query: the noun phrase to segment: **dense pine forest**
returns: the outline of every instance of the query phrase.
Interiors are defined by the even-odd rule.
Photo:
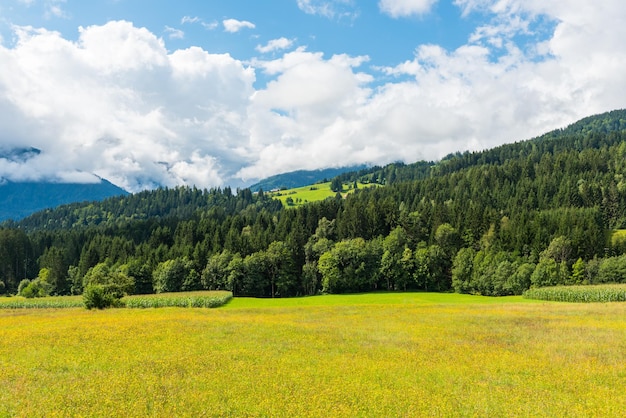
[[[274,297],[382,290],[452,291],[488,295],[518,294],[533,286],[626,281],[626,205],[626,111],[615,111],[592,117],[534,139],[479,152],[451,154],[439,162],[398,163],[341,174],[337,179],[346,184],[357,181],[381,183],[384,187],[361,189],[345,198],[338,196],[288,210],[261,191],[221,189],[202,190],[186,187],[148,191],[89,204],[73,204],[38,213],[18,222],[5,222],[0,230],[0,289],[3,293],[35,296],[49,294],[79,294],[89,285],[109,286],[129,294],[207,289],[229,289],[236,295]]]

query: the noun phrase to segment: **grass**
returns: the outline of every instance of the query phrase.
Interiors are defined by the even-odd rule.
[[[308,417],[403,416],[622,416],[626,406],[626,304],[566,304],[450,294],[386,293],[362,295],[330,296],[280,300],[235,298],[221,309],[118,309],[91,311],[80,309],[0,310],[0,416],[301,416]]]
[[[307,203],[318,201],[333,197],[337,194],[330,189],[330,182],[320,183],[302,187],[284,190],[277,192],[268,192],[268,195],[281,201],[286,207],[294,207],[306,204]],[[346,183],[344,186],[343,196],[355,192],[351,184]],[[373,183],[369,184],[359,183],[357,184],[358,188],[379,187],[381,186]],[[291,205],[287,205],[287,199],[291,199],[294,203]]]
[[[524,297],[530,299],[565,302],[622,302],[626,301],[626,284],[603,284],[601,285],[560,286],[537,288],[533,288],[524,292]]]
[[[289,307],[342,306],[366,305],[371,304],[381,305],[392,304],[465,304],[472,303],[489,304],[513,303],[528,303],[533,301],[528,299],[524,299],[520,296],[510,296],[497,298],[477,295],[465,295],[454,293],[431,293],[427,292],[421,293],[409,292],[405,293],[391,292],[380,292],[376,293],[347,294],[339,295],[327,295],[300,297],[280,299],[264,298],[249,298],[235,297],[229,304],[229,308],[268,308],[272,307],[281,308]]]

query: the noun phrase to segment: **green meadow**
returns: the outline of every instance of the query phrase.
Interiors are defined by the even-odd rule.
[[[336,196],[336,193],[330,189],[331,182],[325,182],[301,187],[283,190],[276,192],[268,192],[268,195],[276,199],[278,199],[287,207],[294,207]],[[348,194],[354,192],[353,184],[343,184],[343,190],[341,193],[344,197]],[[380,187],[380,185],[376,184],[361,183],[357,183],[357,188]]]
[[[82,308],[52,309],[0,309],[0,416],[90,416],[167,417],[174,416],[331,417],[410,416],[571,416],[623,416],[626,399],[626,303],[594,303],[580,304],[531,301],[520,297],[494,298],[467,295],[423,293],[383,293],[356,295],[334,295],[287,299],[258,299],[236,298],[218,309],[184,308],[86,310]]]

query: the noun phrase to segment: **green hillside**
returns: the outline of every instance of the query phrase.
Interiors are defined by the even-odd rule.
[[[326,199],[336,197],[338,192],[331,191],[331,182],[324,183],[318,183],[296,188],[282,190],[266,193],[271,197],[279,200],[287,207],[293,207]],[[356,189],[355,182],[344,184],[339,194],[344,198],[349,194],[353,193],[357,190],[372,187],[377,187],[381,185],[371,183],[366,183],[356,182]]]

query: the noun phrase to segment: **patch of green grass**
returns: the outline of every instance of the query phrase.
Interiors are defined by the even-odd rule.
[[[529,299],[565,302],[622,302],[626,301],[626,284],[603,284],[601,285],[589,285],[561,286],[534,288],[525,291],[523,297]]]
[[[482,304],[523,303],[532,302],[528,299],[524,299],[520,296],[494,297],[451,293],[405,292],[379,292],[374,293],[327,295],[287,298],[258,298],[236,297],[229,303],[228,308],[255,308],[313,306],[347,306],[373,304],[377,305],[398,304],[466,304],[477,303]]]
[[[330,182],[325,182],[302,187],[284,190],[277,192],[268,192],[267,194],[272,197],[279,200],[287,207],[294,207],[313,202],[322,200],[336,196],[336,193],[330,189]],[[353,193],[352,183],[344,183],[344,189],[341,193],[344,198],[346,194]],[[358,188],[380,187],[382,186],[373,183],[369,184],[360,183],[356,184]]]

